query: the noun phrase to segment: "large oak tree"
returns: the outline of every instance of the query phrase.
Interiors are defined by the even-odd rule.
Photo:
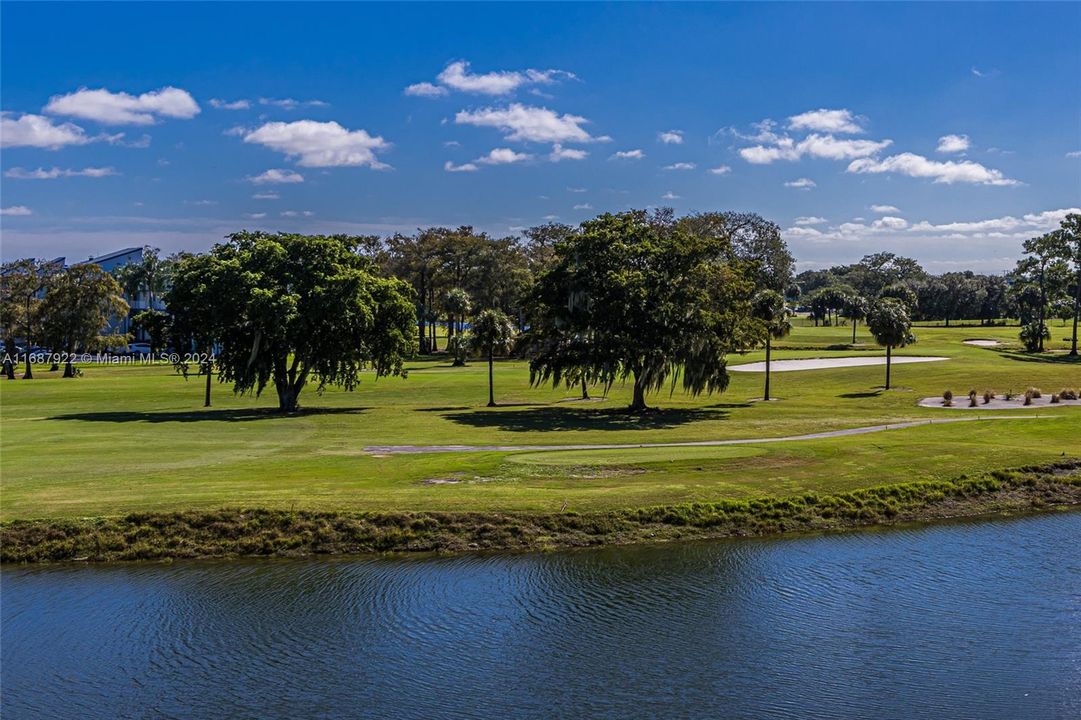
[[[565,381],[567,374],[585,374],[609,387],[614,381],[631,379],[633,389],[632,412],[646,409],[645,393],[679,383],[690,394],[723,391],[727,386],[726,353],[755,345],[763,327],[750,316],[750,298],[754,291],[753,265],[735,257],[727,238],[719,233],[698,234],[666,213],[650,215],[641,210],[616,214],[606,214],[584,223],[579,232],[559,240],[554,247],[554,263],[538,280],[533,296],[534,315],[540,319],[527,345],[532,348],[531,378],[534,383]],[[588,353],[566,352],[573,337],[589,337]]]
[[[235,391],[261,393],[272,381],[278,396],[280,411],[297,411],[299,395],[309,382],[315,382],[320,389],[333,384],[351,391],[358,384],[362,370],[371,367],[377,376],[404,375],[403,360],[415,352],[415,315],[412,293],[404,281],[380,276],[373,262],[358,252],[358,243],[349,237],[239,232],[211,250],[211,282],[221,290],[216,332],[219,349],[217,360],[221,380],[233,382]],[[171,309],[186,323],[181,307]]]

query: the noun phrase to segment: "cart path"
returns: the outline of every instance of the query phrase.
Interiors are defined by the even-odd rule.
[[[502,452],[580,450],[610,450],[644,448],[722,446],[727,445],[790,442],[841,437],[902,429],[926,425],[977,421],[1039,419],[1037,416],[1007,416],[965,417],[918,420],[844,429],[789,436],[697,441],[620,444],[570,444],[548,445],[380,445],[366,446],[363,452],[375,456],[398,454],[411,454],[465,452]]]

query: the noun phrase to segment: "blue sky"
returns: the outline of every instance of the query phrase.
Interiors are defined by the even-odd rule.
[[[167,250],[204,250],[228,232],[242,228],[318,232],[410,232],[420,226],[469,224],[501,236],[552,218],[572,224],[604,211],[669,204],[680,212],[721,209],[755,211],[779,223],[803,268],[852,261],[869,252],[886,249],[916,257],[936,272],[965,267],[996,272],[1012,265],[1022,239],[1054,227],[1064,211],[1081,203],[1081,4],[972,4],[470,5],[268,4],[3,4],[2,12],[2,255],[82,257],[147,243]]]

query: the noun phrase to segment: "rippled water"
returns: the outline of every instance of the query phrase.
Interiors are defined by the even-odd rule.
[[[809,538],[735,541],[538,555],[507,555],[443,559],[216,562],[15,569],[2,572],[2,718],[297,718],[586,717],[1081,718],[1081,512],[1005,521]]]

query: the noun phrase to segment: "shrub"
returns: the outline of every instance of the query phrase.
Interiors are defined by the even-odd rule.
[[[1064,388],[1059,394],[1062,399],[1067,400],[1077,400],[1079,396],[1078,391],[1073,388]]]
[[[1008,401],[1012,400],[1017,396],[1011,388],[1004,393],[1004,399]]]
[[[976,407],[978,403],[977,402],[977,392],[975,389],[971,389],[968,394],[969,400],[969,407]]]
[[[984,390],[983,396],[984,404],[989,404],[991,400],[995,399],[996,395],[992,390]]]
[[[1041,341],[1047,341],[1052,338],[1046,324],[1038,321],[1033,321],[1023,327],[1019,336],[1027,351],[1032,352],[1037,352],[1040,348]]]
[[[1053,393],[1051,396],[1050,403],[1053,404],[1059,404],[1060,402],[1060,396],[1057,394]]]
[[[1031,393],[1033,398],[1041,398],[1042,394],[1040,389],[1035,387],[1030,387],[1027,392]]]
[[[950,408],[953,404],[953,394],[951,390],[946,390],[943,394],[943,405]]]
[[[1031,405],[1033,397],[1034,397],[1032,389],[1028,389],[1024,394],[1024,398],[1023,405],[1027,406]]]

